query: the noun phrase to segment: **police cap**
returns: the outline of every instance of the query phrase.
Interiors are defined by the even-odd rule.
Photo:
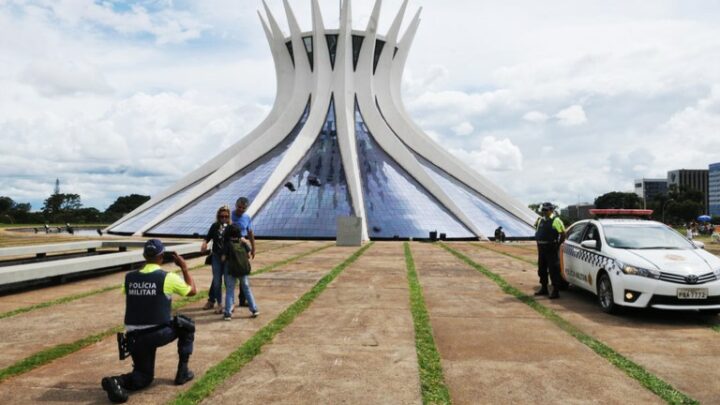
[[[162,254],[165,250],[163,243],[158,239],[150,239],[145,243],[143,252],[144,256],[149,257],[156,257]]]

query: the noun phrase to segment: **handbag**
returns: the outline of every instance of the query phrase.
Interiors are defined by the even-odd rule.
[[[211,265],[212,263],[212,253],[209,253],[206,257],[204,263],[206,265]]]

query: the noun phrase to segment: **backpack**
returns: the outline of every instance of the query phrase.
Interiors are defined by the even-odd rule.
[[[227,263],[229,274],[235,277],[240,277],[248,275],[251,273],[251,266],[247,250],[244,244],[245,243],[232,241],[229,247],[229,252]]]

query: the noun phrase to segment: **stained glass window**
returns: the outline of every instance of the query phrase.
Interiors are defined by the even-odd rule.
[[[317,138],[306,155],[298,164],[253,219],[255,228],[255,232],[258,236],[275,237],[303,237],[332,238],[336,236],[336,217],[347,216],[353,212],[338,142],[334,106],[331,102],[324,124]]]
[[[488,237],[494,236],[494,230],[501,225],[507,237],[526,237],[534,235],[532,227],[493,203],[486,198],[430,162],[417,155],[417,159],[432,178],[466,215],[477,229]]]
[[[355,128],[360,168],[363,184],[364,200],[370,238],[392,238],[396,236],[403,238],[427,238],[432,230],[446,234],[448,238],[471,238],[475,236],[382,149],[376,143],[364,122],[361,113],[356,103],[355,114]]]
[[[291,132],[279,145],[256,161],[241,170],[178,212],[151,229],[147,234],[162,235],[191,235],[195,234],[204,235],[211,224],[215,219],[215,215],[218,208],[223,205],[227,205],[232,209],[237,198],[244,196],[252,200],[257,194],[275,169],[303,126],[308,117],[310,103],[308,102],[304,113]]]
[[[175,202],[179,200],[197,184],[205,179],[203,178],[182,189],[133,217],[117,225],[109,230],[110,233],[125,234],[131,235],[140,230],[142,226],[153,219],[160,214],[166,209],[172,206]]]

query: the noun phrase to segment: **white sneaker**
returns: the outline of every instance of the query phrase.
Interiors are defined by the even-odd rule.
[[[256,312],[252,312],[251,316],[252,318],[256,318],[260,313],[259,311],[254,311]]]

